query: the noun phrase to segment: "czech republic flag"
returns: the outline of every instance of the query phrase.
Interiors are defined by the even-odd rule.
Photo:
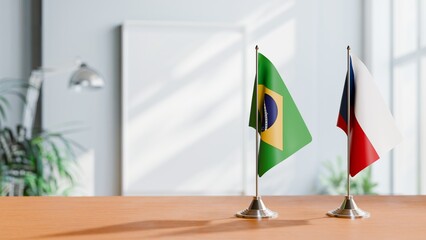
[[[350,61],[350,126],[350,132],[348,133],[348,91],[347,93],[348,75],[346,78],[337,124],[346,134],[348,134],[350,163],[350,174],[352,177],[377,160],[387,152],[397,145],[402,139],[401,135],[395,124],[394,120],[383,99],[370,73],[364,64],[355,56],[351,56]]]

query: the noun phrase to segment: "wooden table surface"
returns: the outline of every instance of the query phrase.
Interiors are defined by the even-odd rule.
[[[340,196],[313,196],[263,197],[265,204],[271,209],[279,213],[279,217],[271,220],[249,220],[233,217],[236,212],[247,207],[252,197],[237,197],[74,197],[70,198],[60,197],[0,197],[0,239],[203,239],[322,239],[353,239],[357,240],[372,239],[426,239],[426,196],[355,196],[358,206],[371,213],[371,218],[355,220],[332,218],[325,216],[326,211],[336,208],[344,198]]]

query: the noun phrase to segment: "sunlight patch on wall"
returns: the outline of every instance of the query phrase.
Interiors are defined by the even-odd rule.
[[[417,141],[418,137],[418,101],[417,90],[418,86],[417,81],[417,65],[415,61],[407,64],[395,67],[394,74],[394,114],[396,122],[403,136],[403,142],[396,147],[394,151],[395,155],[395,166],[394,170],[395,184],[395,194],[417,194],[417,171],[413,172],[413,169],[417,169],[418,149]]]

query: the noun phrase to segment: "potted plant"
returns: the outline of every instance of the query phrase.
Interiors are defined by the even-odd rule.
[[[0,80],[0,195],[7,196],[31,196],[54,195],[68,195],[75,185],[75,180],[72,168],[77,166],[74,149],[82,147],[64,135],[69,131],[60,131],[56,132],[46,131],[40,131],[29,136],[25,133],[29,130],[19,124],[15,130],[8,127],[4,126],[4,121],[7,117],[7,110],[10,110],[10,103],[7,96],[10,95],[17,97],[26,103],[24,91],[31,87],[30,85],[21,81],[13,80]]]

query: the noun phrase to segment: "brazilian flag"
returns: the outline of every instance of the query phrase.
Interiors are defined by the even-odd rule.
[[[258,107],[256,110],[256,88],[254,88],[250,115],[249,126],[256,128],[256,113],[259,113],[258,122],[258,129],[261,141],[260,142],[258,162],[258,174],[261,176],[273,167],[306,145],[311,142],[312,138],[308,129],[289,92],[274,65],[263,55],[258,52]]]

